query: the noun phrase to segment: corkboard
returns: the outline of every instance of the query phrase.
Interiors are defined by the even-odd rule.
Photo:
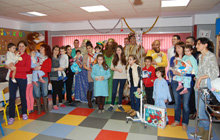
[[[27,41],[25,40],[27,40],[27,36],[30,32],[31,31],[16,30],[14,29],[0,28],[0,65],[3,65],[5,60],[5,55],[7,51],[7,47],[8,43],[12,43],[16,44],[21,40]]]

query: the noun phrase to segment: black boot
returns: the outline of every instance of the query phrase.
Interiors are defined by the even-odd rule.
[[[44,109],[47,114],[48,110],[48,102],[47,99],[48,101],[47,97],[43,97]]]
[[[92,96],[92,92],[91,91],[87,91],[87,96],[88,106],[89,108],[93,108],[93,106],[91,100]]]
[[[41,114],[41,103],[40,98],[36,98],[36,101],[38,114]]]

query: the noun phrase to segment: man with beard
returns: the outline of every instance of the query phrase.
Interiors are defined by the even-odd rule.
[[[147,55],[147,56],[151,56],[153,59],[152,65],[156,68],[159,67],[167,67],[168,63],[167,61],[167,57],[165,53],[161,51],[160,50],[160,42],[159,40],[155,40],[152,44],[152,50],[148,50]]]

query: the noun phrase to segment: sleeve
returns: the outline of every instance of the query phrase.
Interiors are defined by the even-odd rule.
[[[10,56],[8,51],[6,54],[6,59],[5,63],[7,66],[10,62],[9,59],[10,61]]]
[[[155,80],[153,88],[153,97],[154,101],[156,97],[156,91],[155,93],[156,89],[156,85],[155,87],[157,80]]]
[[[51,59],[49,58],[45,60],[41,66],[41,70],[45,73],[47,73],[51,72],[51,68],[52,64],[51,63]]]
[[[105,72],[104,79],[106,80],[110,78],[111,76],[110,69],[109,69]]]
[[[167,83],[165,79],[164,78],[164,83],[165,93],[166,91],[168,101],[171,102],[172,100],[170,93],[170,91]]]
[[[192,65],[192,66],[194,70],[196,76],[198,72],[198,66],[197,61],[193,56],[192,58],[192,63],[191,61]]]
[[[29,72],[31,69],[31,59],[29,55],[27,55],[23,58],[24,60],[21,60],[25,62],[25,66],[22,66],[16,65],[16,72],[19,72],[17,73],[22,72]],[[26,59],[24,59],[24,58],[25,58]],[[18,63],[17,62],[17,64],[18,64]]]
[[[141,86],[141,68],[138,66],[137,68],[139,80],[138,83],[138,88],[142,87]]]
[[[214,54],[211,56],[210,57],[209,64],[210,64],[209,68],[210,66],[209,70],[208,75],[211,80],[211,81],[215,79],[219,76],[219,69],[217,61],[215,55]]]
[[[93,66],[92,69],[91,76],[93,80],[95,80],[96,74],[95,66]]]
[[[175,56],[171,57],[170,62],[170,67],[174,67],[175,66],[174,61],[175,57],[173,57]]]
[[[157,66],[162,67],[167,67],[168,63],[167,61],[167,57],[165,53],[163,53],[162,60],[162,62],[158,63],[157,62]]]

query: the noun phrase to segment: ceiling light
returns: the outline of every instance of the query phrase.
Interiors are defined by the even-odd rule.
[[[105,11],[109,11],[109,9],[108,9],[102,5],[96,5],[98,6],[93,6],[79,7],[82,9],[88,12],[98,12]]]
[[[174,7],[187,6],[190,1],[191,0],[162,0],[161,3],[161,7]]]
[[[19,14],[32,17],[41,16],[48,16],[45,14],[33,11],[32,12],[28,12],[20,13]]]

